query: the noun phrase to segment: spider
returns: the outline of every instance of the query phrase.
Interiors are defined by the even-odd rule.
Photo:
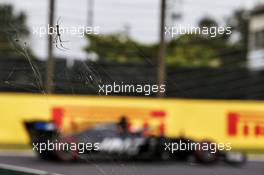
[[[56,24],[55,37],[53,42],[59,50],[63,50],[64,51],[69,49],[65,47],[64,47],[62,43],[67,42],[69,41],[63,41],[61,38],[60,27],[59,25],[60,17],[59,17]]]

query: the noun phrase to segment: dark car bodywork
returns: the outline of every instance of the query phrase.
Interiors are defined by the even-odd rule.
[[[71,161],[79,159],[103,159],[108,158],[122,160],[189,160],[190,157],[199,162],[209,164],[214,163],[222,159],[223,160],[229,163],[236,164],[240,164],[246,161],[245,155],[241,153],[237,153],[234,155],[227,152],[218,151],[215,153],[211,153],[207,151],[197,150],[180,150],[172,153],[165,150],[165,145],[170,142],[179,143],[196,142],[184,137],[178,138],[167,138],[163,136],[158,137],[145,135],[143,131],[133,132],[125,131],[121,131],[117,124],[113,123],[103,124],[98,125],[83,131],[65,135],[62,135],[52,122],[38,121],[31,121],[29,122],[25,122],[25,127],[30,137],[31,145],[50,142],[55,143],[65,143],[88,144],[92,147],[95,146],[95,149],[78,150],[61,150],[57,149],[49,150],[45,150],[41,152],[36,151],[40,158],[45,159],[49,159],[65,161]],[[101,149],[98,149],[99,145]]]

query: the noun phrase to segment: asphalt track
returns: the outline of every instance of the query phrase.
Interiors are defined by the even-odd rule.
[[[242,166],[236,167],[220,163],[216,165],[208,166],[185,162],[170,162],[166,163],[154,162],[116,162],[112,161],[106,162],[94,162],[96,161],[69,163],[63,163],[43,161],[32,155],[21,155],[17,156],[15,155],[0,155],[0,164],[5,164],[19,166],[41,170],[56,173],[67,175],[173,175],[177,174],[186,175],[264,175],[264,162],[260,161],[251,161]]]

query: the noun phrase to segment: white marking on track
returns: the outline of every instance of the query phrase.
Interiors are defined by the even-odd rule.
[[[40,175],[48,175],[46,174],[55,175],[61,175],[59,174],[54,173],[50,173],[43,171],[34,169],[28,168],[17,166],[5,164],[0,164],[0,169],[4,169],[14,171],[20,172],[33,174]]]

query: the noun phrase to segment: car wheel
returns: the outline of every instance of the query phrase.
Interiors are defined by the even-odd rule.
[[[57,151],[56,149],[54,153],[55,155],[58,160],[67,162],[76,160],[78,155],[77,153],[77,149],[76,151],[74,150],[64,150],[58,149]],[[70,138],[64,138],[60,140],[59,141],[58,143],[68,144],[73,143],[75,143],[74,139]]]
[[[219,160],[220,156],[218,149],[217,151],[213,153],[210,149],[206,150],[204,150],[202,149],[202,145],[206,145],[205,144],[209,145],[212,143],[208,141],[201,141],[203,142],[199,142],[199,149],[195,150],[194,155],[197,161],[201,163],[208,164],[216,163]]]
[[[41,153],[37,152],[38,157],[43,160],[56,160],[56,159],[53,154],[52,152],[48,151],[44,151]]]
[[[160,160],[165,161],[171,160],[170,159],[170,153],[166,151],[162,151],[160,154]]]
[[[225,153],[224,161],[229,164],[234,165],[240,165],[244,164],[247,160],[247,157],[245,153],[239,152],[238,152],[229,151]]]

